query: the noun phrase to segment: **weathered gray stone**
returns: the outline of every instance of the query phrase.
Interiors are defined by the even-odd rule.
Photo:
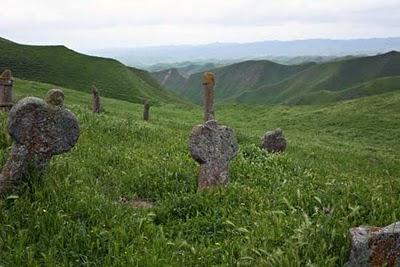
[[[12,103],[12,94],[13,80],[12,75],[10,70],[5,70],[0,76],[0,110],[6,111],[10,110],[13,104]]]
[[[263,136],[262,141],[262,147],[270,153],[277,153],[284,152],[286,148],[287,144],[287,142],[283,133],[282,129],[279,128],[273,131],[269,131]]]
[[[96,87],[94,86],[93,85],[92,92],[92,109],[94,113],[100,113],[101,110],[100,97],[99,93]]]
[[[148,121],[149,119],[149,113],[150,105],[147,99],[146,99],[144,104],[144,108],[143,117],[144,121]]]
[[[192,156],[200,165],[200,174],[198,184],[200,188],[204,188],[222,185],[225,186],[229,183],[229,174],[228,176],[229,163],[236,155],[238,151],[238,145],[233,130],[228,127],[218,125],[216,121],[212,120],[201,125],[195,126],[192,131],[189,142],[189,148]]]
[[[199,188],[205,188],[219,186],[226,186],[229,182],[229,163],[236,155],[238,151],[238,145],[233,130],[228,127],[220,125],[214,120],[213,101],[213,96],[214,76],[213,74],[208,72],[204,76],[204,81],[203,83],[205,92],[204,103],[205,109],[204,124],[196,126],[193,129],[189,141],[189,149],[194,160],[196,160],[200,165],[200,173],[198,181]]]
[[[63,106],[64,95],[62,91],[57,89],[50,90],[46,98],[46,102],[39,98],[33,97],[28,97],[21,100],[10,110],[8,121],[8,129],[10,134],[14,141],[11,153],[0,175],[0,194],[4,194],[19,184],[22,178],[29,175],[30,168],[33,168],[40,172],[45,170],[52,156],[64,153],[70,150],[76,143],[79,137],[79,124],[77,119],[74,114]]]
[[[349,262],[345,265],[353,267],[370,266],[376,267],[381,266],[396,267],[400,267],[400,221],[391,225],[382,228],[376,227],[364,226],[350,229],[351,241],[351,249]]]

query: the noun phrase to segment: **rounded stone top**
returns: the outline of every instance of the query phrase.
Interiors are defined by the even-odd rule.
[[[192,131],[189,142],[189,147],[192,157],[198,162],[202,164],[203,163],[215,161],[224,161],[226,162],[232,160],[236,155],[238,151],[238,145],[233,131],[230,127],[222,126],[218,125],[215,120],[211,120],[201,125],[195,126]]]
[[[49,156],[56,155],[69,151],[76,143],[79,137],[79,123],[75,115],[69,110],[62,106],[58,109],[51,108],[52,105],[39,98],[33,97],[26,97],[18,102],[10,111],[8,121],[8,129],[10,134],[17,144],[23,145],[28,149],[29,153],[37,153],[44,154]],[[55,98],[57,103],[59,103],[61,95],[59,91],[48,92],[51,99]]]
[[[5,81],[10,81],[12,78],[12,74],[10,70],[6,69],[7,70],[4,70],[2,74],[0,76],[0,80]]]
[[[203,76],[203,85],[214,85],[215,83],[215,75],[211,72],[205,72]]]
[[[64,94],[62,90],[60,89],[52,89],[50,90],[49,90],[46,96],[46,101],[49,105],[58,106],[63,106],[64,100]]]

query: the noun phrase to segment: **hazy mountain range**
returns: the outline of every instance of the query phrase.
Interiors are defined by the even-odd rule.
[[[392,50],[400,50],[400,37],[395,38],[352,39],[348,40],[312,39],[308,40],[286,41],[269,41],[249,43],[216,43],[204,45],[191,45],[169,46],[134,48],[105,49],[101,50],[89,51],[90,54],[115,58],[128,65],[135,66],[153,65],[159,63],[168,63],[188,61],[204,61],[216,63],[225,60],[233,60],[242,61],[252,59],[279,57],[323,56],[335,57],[349,55],[371,55],[388,52]]]

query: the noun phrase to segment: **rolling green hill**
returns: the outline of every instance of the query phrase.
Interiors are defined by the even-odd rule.
[[[249,105],[238,104],[217,106],[215,111],[218,121],[235,129],[240,149],[230,166],[230,186],[219,190],[197,190],[198,165],[190,156],[187,143],[192,127],[202,121],[202,110],[196,106],[178,106],[169,104],[152,107],[149,122],[142,122],[143,105],[103,97],[105,112],[95,115],[89,109],[90,94],[64,88],[66,104],[77,116],[80,122],[81,134],[77,144],[70,152],[53,158],[45,176],[40,179],[35,175],[25,178],[24,183],[15,193],[0,199],[0,266],[324,266],[331,267],[344,265],[348,258],[350,242],[349,228],[361,225],[383,226],[397,221],[400,215],[399,197],[400,187],[400,91],[321,106]],[[282,127],[288,140],[288,149],[283,155],[269,155],[259,148],[260,138],[264,132],[277,127]],[[16,99],[28,95],[43,97],[53,85],[16,79],[14,91]],[[0,131],[0,167],[4,164],[9,154],[11,143],[5,131]],[[138,208],[134,202],[139,200],[152,203],[155,207],[148,209]],[[6,113],[0,112],[0,129],[6,129]]]
[[[211,70],[216,74],[217,82],[215,89],[216,101],[221,102],[231,102],[265,104],[320,104],[372,95],[400,89],[399,77],[400,73],[400,52],[390,52],[382,55],[363,57],[346,57],[341,60],[335,60],[330,62],[318,64],[312,63],[300,65],[283,65],[267,61],[247,61]],[[197,104],[202,103],[201,73],[192,74],[187,80],[177,79],[175,75],[167,76],[168,71],[163,71],[154,76],[159,81],[165,80],[170,82],[167,87],[171,90]]]
[[[178,70],[175,68],[171,68],[173,69],[169,69],[151,73],[151,76],[156,80],[163,86],[169,90],[174,92],[177,93],[179,88],[186,83],[186,78],[180,74]]]
[[[400,89],[400,85],[396,76],[400,76],[400,52],[391,52],[385,54],[374,56],[357,58],[316,65],[297,75],[291,78],[272,85],[264,85],[256,90],[245,92],[236,98],[237,102],[250,103],[287,103],[292,104],[325,103],[329,100],[334,101],[349,98],[359,97],[373,93],[376,94],[394,90]],[[385,77],[392,77],[391,79],[378,80]],[[366,88],[362,90],[359,88]],[[331,97],[327,95],[336,96]],[[373,87],[374,89],[368,89]]]
[[[281,81],[307,69],[314,65],[314,63],[290,66],[278,64],[267,60],[261,60],[259,61],[247,61],[226,66],[221,68],[217,68],[209,71],[214,72],[217,78],[217,82],[215,94],[217,101],[230,99],[246,91],[255,89],[262,85],[271,84]],[[197,73],[190,76],[179,88],[175,88],[175,92],[198,104],[202,102],[202,87],[201,83],[202,79],[202,73]]]
[[[128,100],[134,102],[142,102],[144,98],[148,98],[155,102],[170,102],[179,101],[177,96],[165,90],[152,79],[148,73],[138,69],[130,68],[113,59],[89,56],[78,53],[63,46],[37,46],[17,44],[4,39],[0,39],[0,71],[8,68],[12,70],[14,76],[23,79],[42,82],[51,83],[56,85],[75,89],[80,91],[89,92],[92,85],[94,84],[99,88],[101,95],[118,99]]]

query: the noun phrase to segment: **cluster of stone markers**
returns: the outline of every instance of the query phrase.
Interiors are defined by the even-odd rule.
[[[9,157],[0,174],[0,195],[5,195],[19,185],[24,177],[29,177],[33,170],[40,175],[44,173],[52,157],[67,152],[75,145],[78,140],[80,132],[78,120],[74,114],[64,106],[64,93],[58,89],[51,89],[44,100],[34,97],[27,97],[12,105],[12,93],[13,79],[10,70],[5,70],[0,77],[0,109],[9,111],[8,122],[8,131],[14,141]],[[189,139],[189,149],[193,159],[200,164],[200,172],[198,180],[199,189],[225,186],[229,185],[229,163],[238,154],[238,144],[233,130],[227,126],[221,125],[216,121],[213,104],[214,96],[215,76],[208,71],[203,77],[204,95],[204,123],[194,127]],[[359,227],[350,229],[351,241],[351,251],[348,266],[400,266],[400,221],[384,228],[370,227]],[[286,148],[287,143],[281,128],[265,133],[262,139],[262,147],[270,153],[283,152]],[[94,113],[101,113],[100,96],[97,88],[93,85],[92,92],[93,99],[92,108]],[[143,118],[146,122],[149,118],[149,104],[147,99],[144,104]]]
[[[95,85],[93,85],[92,90],[92,109],[93,113],[100,113],[101,111],[100,95],[98,90]],[[145,98],[144,105],[143,120],[146,121],[148,121],[149,120],[150,104],[148,100],[146,99]]]

